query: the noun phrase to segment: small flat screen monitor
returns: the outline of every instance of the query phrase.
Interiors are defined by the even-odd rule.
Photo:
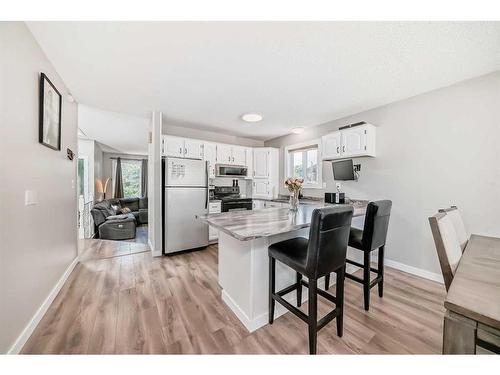
[[[355,180],[354,169],[352,158],[347,160],[345,160],[336,162],[332,162],[334,180],[338,181]]]

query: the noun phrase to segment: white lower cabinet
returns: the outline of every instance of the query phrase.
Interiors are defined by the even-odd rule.
[[[220,213],[221,213],[221,201],[213,201],[209,202],[209,214]],[[218,240],[218,230],[216,229],[211,226],[209,226],[209,241],[214,242]]]
[[[253,184],[253,197],[256,198],[271,198],[269,189],[270,185],[269,181],[266,179],[261,180],[257,179],[254,179]]]
[[[258,200],[254,199],[252,202],[253,206],[252,209],[255,210],[264,209],[265,207],[265,201],[263,200]]]

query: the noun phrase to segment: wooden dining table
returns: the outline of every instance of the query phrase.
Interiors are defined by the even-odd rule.
[[[443,354],[473,354],[487,352],[499,353],[500,345],[500,238],[471,235],[455,273],[444,304],[446,311],[444,321]]]

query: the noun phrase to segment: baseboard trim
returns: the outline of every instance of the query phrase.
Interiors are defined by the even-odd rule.
[[[163,255],[161,250],[157,251],[158,250],[154,250],[154,248],[151,242],[150,238],[148,238],[148,246],[150,247],[153,257],[158,257]]]
[[[78,263],[79,261],[79,256],[77,256],[71,263],[64,272],[56,284],[52,289],[47,297],[18,337],[12,346],[7,352],[7,354],[18,354],[22,349],[45,314],[61,289],[65,283],[71,273]]]
[[[398,262],[388,259],[387,258],[384,262],[386,266],[388,266],[404,272],[430,280],[443,284],[444,282],[442,275],[437,273],[432,272],[411,266]]]

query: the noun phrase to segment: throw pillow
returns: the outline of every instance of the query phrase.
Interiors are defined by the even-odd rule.
[[[111,205],[111,209],[113,210],[115,215],[120,212],[121,212],[121,207],[118,205]]]
[[[131,212],[130,208],[126,207],[122,208],[120,212],[123,214],[127,214]]]

